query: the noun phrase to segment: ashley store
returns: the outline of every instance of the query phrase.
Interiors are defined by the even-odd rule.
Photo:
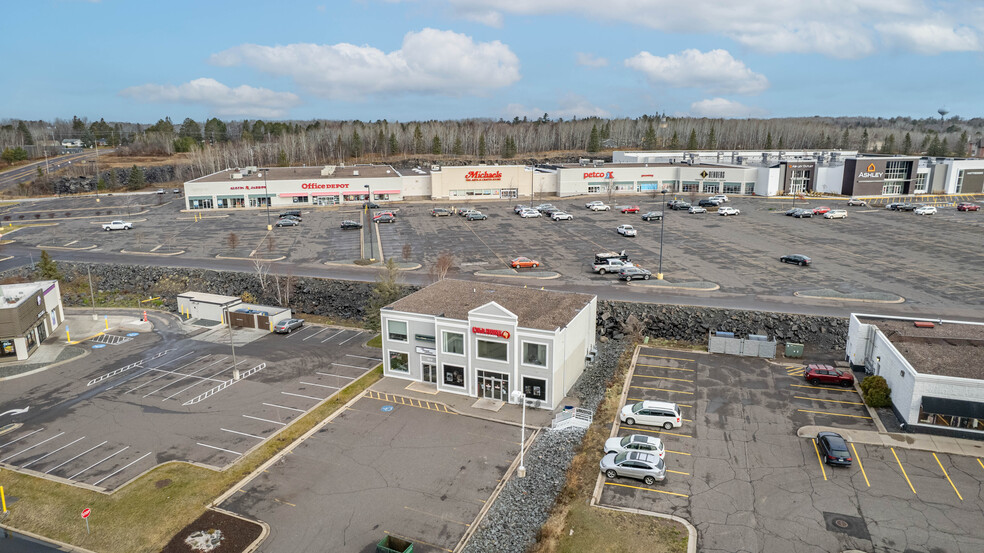
[[[557,407],[585,368],[586,357],[595,345],[596,296],[540,290],[520,287],[445,279],[397,301],[380,311],[385,376],[415,381],[439,391],[517,404],[511,393],[521,391],[531,406],[549,409]]]

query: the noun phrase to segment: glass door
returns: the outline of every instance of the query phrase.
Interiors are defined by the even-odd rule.
[[[426,361],[422,363],[422,379],[424,382],[435,383],[437,382],[437,367],[435,363]]]
[[[496,373],[485,371],[478,371],[478,395],[481,397],[503,401],[508,401],[508,394],[509,387],[507,374]]]

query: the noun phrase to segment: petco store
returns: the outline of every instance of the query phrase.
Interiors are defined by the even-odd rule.
[[[224,209],[235,208],[292,207],[332,205],[350,203],[361,203],[370,199],[381,202],[402,200],[402,177],[396,170],[387,165],[264,168],[250,167],[239,169],[229,169],[190,181],[185,183],[186,209]]]
[[[558,406],[584,370],[587,356],[595,349],[596,296],[503,285],[445,279],[380,309],[385,376],[418,382],[439,391],[516,404],[512,392],[521,391],[531,406],[552,409]]]
[[[620,164],[569,165],[558,170],[558,195],[562,197],[580,195],[607,194],[611,190],[613,194],[649,192],[656,193],[665,189],[669,193],[693,191],[704,194],[756,194],[756,181],[759,173],[758,168],[715,165],[649,164]]]

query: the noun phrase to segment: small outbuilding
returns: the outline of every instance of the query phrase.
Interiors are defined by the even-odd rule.
[[[218,322],[225,322],[224,313],[243,303],[239,297],[221,295],[189,291],[177,296],[179,312],[186,317]]]
[[[290,319],[292,314],[289,308],[274,307],[243,303],[240,303],[227,312],[228,320],[231,326],[241,328],[255,328],[268,330],[272,330],[274,325],[283,320]]]

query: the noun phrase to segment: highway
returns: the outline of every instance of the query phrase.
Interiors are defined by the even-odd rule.
[[[15,190],[17,185],[37,178],[37,168],[41,167],[43,171],[46,162],[50,173],[54,173],[58,170],[67,167],[71,164],[90,159],[94,159],[96,155],[95,149],[79,153],[67,154],[49,158],[47,162],[43,159],[21,166],[0,172],[0,191]],[[107,154],[114,151],[108,148],[100,150],[100,154]]]

